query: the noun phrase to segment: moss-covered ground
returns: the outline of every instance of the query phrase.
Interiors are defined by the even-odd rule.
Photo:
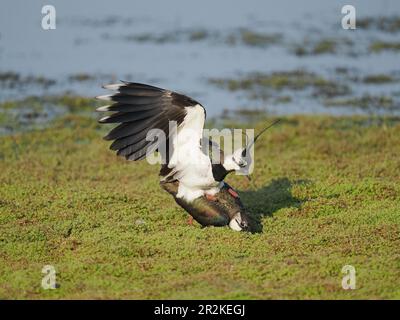
[[[141,299],[277,299],[400,299],[400,120],[395,118],[289,116],[257,141],[255,169],[251,183],[241,176],[231,176],[227,179],[238,191],[247,208],[261,223],[262,233],[236,233],[228,228],[202,228],[186,224],[188,216],[158,184],[158,167],[143,162],[133,163],[116,157],[101,138],[105,131],[94,119],[83,115],[65,115],[45,128],[0,137],[0,298],[47,299],[118,298]],[[41,286],[43,265],[53,265],[57,272],[57,290],[44,290]],[[343,265],[353,265],[356,270],[356,290],[342,290]],[[258,123],[256,130],[265,124]]]

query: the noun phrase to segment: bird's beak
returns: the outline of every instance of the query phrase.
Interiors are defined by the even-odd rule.
[[[250,183],[251,181],[251,176],[250,175],[246,175],[247,178]]]

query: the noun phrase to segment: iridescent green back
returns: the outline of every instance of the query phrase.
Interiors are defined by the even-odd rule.
[[[183,208],[198,222],[203,226],[207,226],[211,225],[216,226],[224,226],[229,224],[231,218],[238,212],[243,212],[244,210],[243,206],[238,196],[235,196],[235,192],[229,191],[230,188],[226,183],[219,193],[215,194],[216,200],[209,200],[204,196],[196,199],[190,203],[182,199],[176,198],[176,196],[178,189],[178,183],[176,180],[175,182],[161,183],[162,188],[174,196],[176,202]]]

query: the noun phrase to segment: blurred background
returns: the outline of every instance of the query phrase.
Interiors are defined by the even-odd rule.
[[[276,114],[309,113],[398,115],[400,108],[400,59],[400,2],[396,0],[373,1],[351,1],[356,8],[357,30],[344,30],[341,25],[343,1],[263,1],[259,0],[243,1],[187,1],[181,0],[159,1],[132,1],[128,0],[106,1],[91,0],[81,1],[40,1],[4,0],[0,14],[0,111],[3,115],[0,132],[14,131],[18,123],[25,122],[26,126],[42,124],[58,115],[71,111],[70,104],[76,109],[93,102],[82,100],[76,105],[75,97],[92,97],[104,93],[100,85],[114,81],[125,80],[149,83],[188,94],[206,106],[209,117],[257,116],[261,112]],[[48,3],[56,7],[56,30],[42,30],[42,7]],[[18,113],[8,105],[10,100],[20,106]]]

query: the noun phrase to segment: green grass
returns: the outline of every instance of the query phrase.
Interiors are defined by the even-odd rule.
[[[372,74],[365,77],[364,76],[363,82],[369,84],[378,84],[395,82],[396,80],[395,78],[389,75],[383,74]]]
[[[240,32],[241,39],[243,43],[244,44],[248,46],[257,47],[265,47],[271,44],[275,44],[277,43],[281,40],[282,36],[279,34],[267,34],[255,32],[251,30],[247,29],[241,29]]]
[[[334,53],[335,53],[336,49],[336,42],[332,40],[322,40],[316,44],[313,50],[314,55],[315,54]]]
[[[400,51],[400,42],[388,42],[380,41],[376,41],[372,43],[369,48],[370,52],[377,53],[379,53],[385,50],[398,51]]]
[[[375,29],[386,32],[395,33],[400,31],[400,16],[392,16],[369,17],[358,19],[357,20],[357,27],[361,29]]]
[[[131,163],[118,158],[107,149],[108,143],[100,138],[105,132],[93,119],[72,115],[58,120],[47,129],[0,137],[0,298],[58,299],[85,298],[168,298],[295,299],[361,298],[374,299],[400,298],[400,183],[400,119],[307,117],[288,117],[257,142],[255,170],[251,184],[241,176],[232,176],[227,179],[239,192],[245,205],[262,223],[263,231],[257,234],[237,233],[227,228],[203,228],[187,225],[187,215],[158,184],[158,168],[145,162]],[[59,289],[47,290],[41,289],[42,267],[48,264],[56,266]],[[341,289],[342,267],[349,264],[356,268],[357,289],[348,291]]]
[[[345,84],[338,83],[337,81],[329,80],[314,73],[302,70],[293,70],[295,71],[266,73],[259,72],[246,74],[248,75],[232,78],[212,78],[208,79],[209,84],[231,91],[243,91],[251,93],[251,97],[254,98],[267,95],[272,90],[278,91],[287,90],[301,91],[310,88],[313,90],[313,95],[318,96],[331,97],[345,95],[351,93],[351,89]]]
[[[336,106],[351,107],[363,109],[367,111],[371,111],[373,113],[379,110],[395,111],[399,109],[399,103],[390,96],[376,96],[364,95],[360,97],[346,98],[329,99],[325,100],[325,105],[330,106]]]

